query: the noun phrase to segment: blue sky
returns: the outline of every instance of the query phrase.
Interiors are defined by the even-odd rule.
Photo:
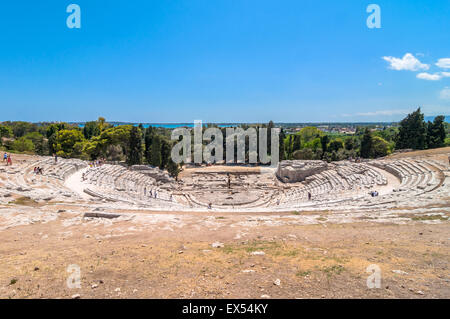
[[[189,122],[198,119],[208,122],[243,122],[382,121],[398,120],[419,105],[427,115],[450,114],[450,59],[450,28],[450,0],[335,1],[198,0],[174,1],[104,1],[97,0],[45,1],[8,1],[1,4],[0,17],[0,120],[55,121],[85,121],[104,116],[107,120],[141,122]],[[81,6],[81,29],[68,29],[66,8],[71,2]],[[368,29],[366,7],[373,2],[381,7],[381,29]]]

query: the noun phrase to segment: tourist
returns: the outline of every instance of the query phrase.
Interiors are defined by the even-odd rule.
[[[145,188],[144,186],[144,196],[146,196],[147,190],[146,186]]]
[[[310,192],[308,192],[308,200],[311,200],[312,196]]]
[[[210,203],[212,202],[208,203],[208,209],[212,209],[212,203]]]
[[[58,160],[58,157],[55,153],[54,157],[55,161],[55,165],[56,164]]]
[[[377,191],[373,191],[369,194],[373,197],[377,197],[379,194]]]
[[[152,190],[150,190],[149,195],[151,197],[153,197],[153,193]]]
[[[8,154],[5,152],[3,156],[3,161],[6,161],[8,157]]]
[[[11,155],[9,154],[7,158],[7,167],[8,165],[12,166],[12,164]]]
[[[157,191],[155,189],[154,196],[155,200],[157,197]]]

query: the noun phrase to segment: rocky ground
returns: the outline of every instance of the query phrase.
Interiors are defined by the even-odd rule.
[[[0,297],[7,298],[320,298],[450,298],[450,227],[445,217],[435,219],[423,214],[404,215],[402,223],[362,221],[340,224],[325,222],[327,212],[322,212],[323,220],[313,224],[286,222],[286,218],[294,221],[299,215],[255,216],[232,213],[219,216],[200,213],[140,213],[127,212],[118,219],[88,218],[73,210],[54,207],[53,218],[39,219],[40,208],[30,208],[29,214],[36,214],[32,223],[7,228],[0,232],[2,266],[0,270]],[[371,264],[381,268],[381,288],[367,288],[368,268]],[[68,288],[67,281],[71,276],[69,265],[80,266],[81,288]]]

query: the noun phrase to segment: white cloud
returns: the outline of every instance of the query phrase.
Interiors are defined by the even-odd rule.
[[[436,81],[441,80],[443,76],[442,75],[438,73],[432,74],[424,72],[425,73],[420,73],[415,76],[419,79],[427,80],[432,81]]]
[[[444,100],[450,100],[450,87],[445,87],[440,93],[440,98]]]
[[[353,115],[360,116],[383,116],[402,115],[407,114],[411,111],[409,110],[402,109],[399,109],[395,110],[381,110],[370,112],[364,112],[353,114],[343,114],[343,116],[355,116]]]
[[[450,69],[450,58],[441,58],[441,60],[440,58],[436,64],[436,66],[440,67],[441,68]]]
[[[400,71],[401,70],[407,70],[412,71],[427,70],[429,69],[429,65],[425,64],[423,64],[415,57],[410,53],[406,53],[403,57],[404,58],[398,58],[390,56],[387,56],[383,57],[384,60],[390,63],[390,67],[391,69]]]
[[[432,74],[425,72],[421,73],[420,73],[415,76],[419,79],[427,80],[432,81],[436,81],[440,80],[445,77],[450,77],[450,72],[440,72]]]

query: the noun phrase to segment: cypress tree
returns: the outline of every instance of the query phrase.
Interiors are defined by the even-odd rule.
[[[130,132],[129,143],[129,150],[127,154],[127,162],[128,166],[141,164],[142,152],[141,134],[140,129],[134,126],[133,126]]]
[[[161,157],[161,139],[159,135],[155,135],[152,140],[151,151],[151,156],[150,163],[151,165],[156,167],[160,167],[162,162]]]
[[[433,122],[428,122],[427,129],[427,144],[428,148],[435,148],[442,147],[444,146],[446,134],[444,124],[444,116],[436,116]]]
[[[151,164],[151,148],[153,140],[154,132],[153,134],[153,129],[150,125],[145,131],[144,140],[145,146],[145,150],[144,155],[148,164]]]
[[[364,133],[363,138],[361,142],[361,146],[360,153],[361,157],[365,158],[369,158],[372,150],[372,136],[371,131],[367,128],[366,128]]]
[[[327,152],[329,139],[328,135],[325,135],[321,137],[320,140],[322,148],[322,155],[321,157],[323,158],[325,153]]]
[[[424,120],[424,116],[419,107],[416,111],[410,114],[404,119],[400,123],[399,131],[396,142],[396,149],[405,149],[409,148],[414,149],[424,149],[426,145],[426,137],[427,133],[426,128],[426,124]]]

